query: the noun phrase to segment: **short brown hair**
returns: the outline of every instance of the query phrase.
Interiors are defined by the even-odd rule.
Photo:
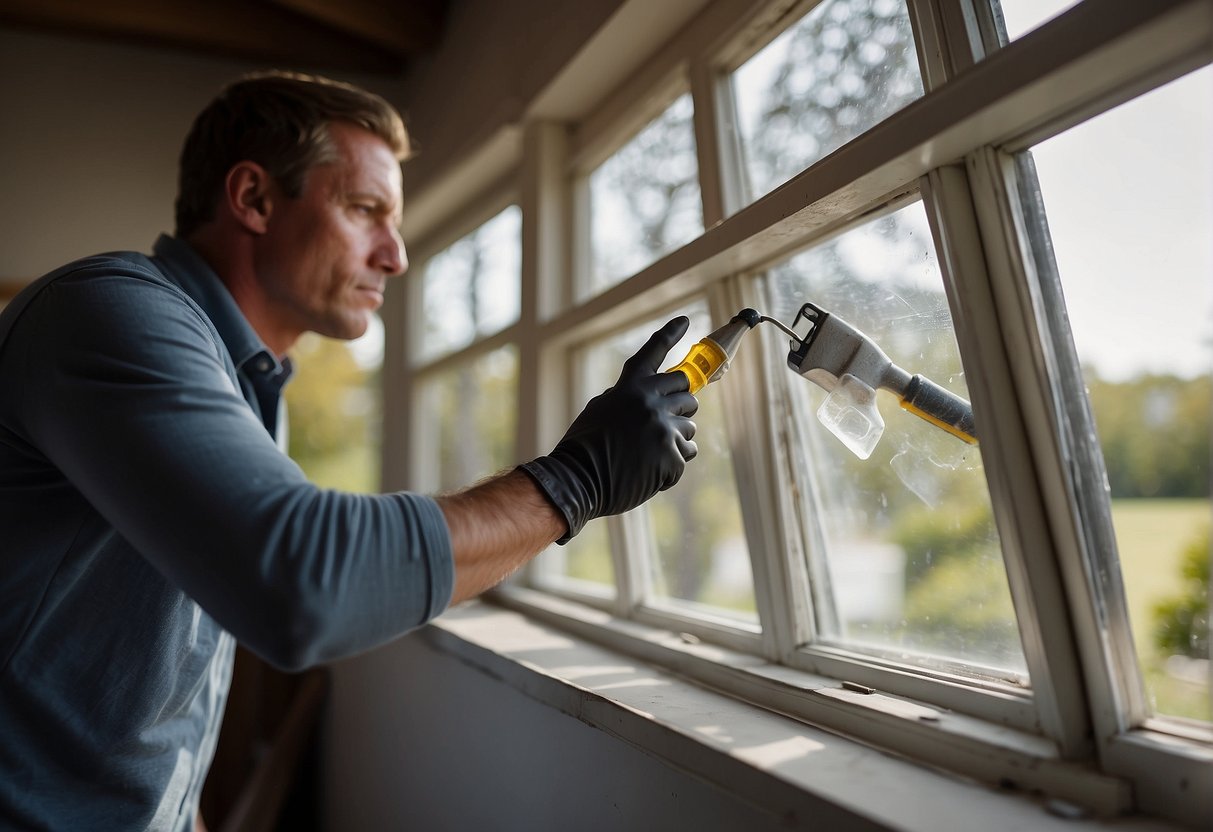
[[[380,97],[352,85],[316,76],[276,71],[249,75],[227,86],[196,118],[182,150],[179,166],[179,188],[175,208],[176,235],[184,237],[212,218],[226,174],[240,161],[254,161],[268,171],[289,198],[300,196],[307,170],[334,157],[328,125],[333,122],[351,123],[385,140],[400,161],[409,155],[408,135],[398,111]]]

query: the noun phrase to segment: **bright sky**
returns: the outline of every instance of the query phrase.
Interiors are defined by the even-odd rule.
[[[1095,365],[1103,378],[1120,380],[1148,371],[1173,373],[1187,377],[1208,374],[1213,366],[1213,68],[1206,67],[1050,140],[1033,150],[1070,319],[1081,360]]]
[[[1209,373],[1213,365],[1213,69],[1206,67],[1033,148],[1074,337],[1082,360],[1094,365],[1105,379],[1125,379],[1147,371],[1171,372],[1188,377]],[[1008,33],[1013,39],[1075,4],[1074,0],[1002,0]]]

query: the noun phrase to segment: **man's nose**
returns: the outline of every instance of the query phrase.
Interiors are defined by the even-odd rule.
[[[407,254],[403,240],[397,228],[393,227],[389,228],[387,233],[375,250],[373,266],[389,276],[402,275],[408,268]]]

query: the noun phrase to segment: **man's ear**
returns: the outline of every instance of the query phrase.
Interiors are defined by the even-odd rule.
[[[224,202],[226,208],[238,224],[254,234],[264,234],[268,227],[268,222],[273,210],[275,193],[273,179],[263,167],[252,161],[242,161],[233,166],[225,178]]]

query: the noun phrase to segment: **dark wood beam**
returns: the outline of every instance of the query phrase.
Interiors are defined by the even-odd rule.
[[[13,278],[0,278],[0,306],[2,306],[10,300],[22,289],[27,285],[28,281],[24,281]]]
[[[238,0],[120,0],[3,0],[0,4],[0,23],[81,35],[177,47],[205,53],[250,59],[283,68],[312,67],[398,74],[404,67],[403,51],[387,49],[375,43],[273,3]]]
[[[442,29],[446,0],[324,0],[269,0],[269,2],[311,18],[402,55],[407,55],[431,49],[438,44]]]

